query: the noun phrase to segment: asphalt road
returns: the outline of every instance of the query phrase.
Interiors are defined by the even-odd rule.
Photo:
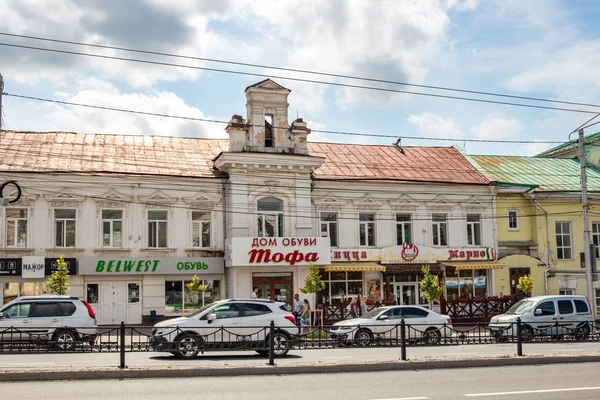
[[[24,368],[84,366],[117,366],[119,361],[119,353],[56,353],[42,354],[0,354],[0,368]],[[303,350],[291,351],[287,357],[275,359],[277,364],[290,365],[297,363],[378,361],[398,360],[400,356],[400,348],[349,348],[345,349]],[[207,363],[213,366],[265,364],[267,360],[253,352],[219,352],[207,353],[192,361],[180,360],[168,353],[145,352],[126,353],[126,362],[128,366],[134,367],[162,365],[199,364]],[[494,356],[512,356],[516,354],[516,344],[491,344],[487,345],[464,345],[425,347],[416,346],[407,348],[408,358],[412,360],[449,359]],[[547,343],[523,344],[524,355],[533,355],[600,354],[600,342],[555,342]]]
[[[576,400],[600,398],[600,376],[597,372],[600,364],[583,363],[581,364],[534,366],[420,371],[402,371],[371,373],[359,373],[212,378],[160,379],[108,381],[77,381],[0,383],[0,392],[5,399],[34,400],[78,400],[88,398],[99,400],[137,399],[150,400],[185,399],[252,400],[322,399],[333,400],[371,400],[375,399],[400,400],[510,399],[521,400]]]

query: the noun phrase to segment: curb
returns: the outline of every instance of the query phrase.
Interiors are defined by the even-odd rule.
[[[134,367],[121,370],[115,367],[101,368],[49,370],[0,370],[0,382],[73,380],[171,378],[245,376],[276,375],[288,375],[314,373],[375,372],[386,371],[427,370],[458,368],[471,368],[532,365],[589,362],[600,362],[600,355],[581,355],[579,356],[544,356],[489,358],[453,360],[404,361],[390,361],[367,363],[324,364],[314,364],[275,366],[212,367],[208,368],[146,368]]]

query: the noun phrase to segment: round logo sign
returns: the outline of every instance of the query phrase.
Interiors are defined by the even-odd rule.
[[[401,256],[405,261],[412,261],[416,259],[418,255],[419,251],[417,246],[413,244],[411,244],[403,243],[402,247]]]

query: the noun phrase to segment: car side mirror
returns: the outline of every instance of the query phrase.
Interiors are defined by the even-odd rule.
[[[382,315],[377,319],[382,320],[387,320],[388,318],[388,316],[386,315]]]
[[[536,315],[534,316],[541,316],[542,314],[542,310],[540,309],[536,309],[534,314]]]
[[[207,319],[208,323],[212,323],[211,322],[216,320],[217,319],[217,315],[213,313],[212,313],[208,315]]]

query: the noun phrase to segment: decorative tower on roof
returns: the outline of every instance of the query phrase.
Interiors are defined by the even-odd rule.
[[[288,96],[291,91],[278,84],[270,79],[266,79],[245,89],[247,101],[246,105],[247,121],[237,114],[233,116],[226,129],[230,139],[230,152],[256,152],[275,153],[308,154],[307,137],[310,132],[305,123],[301,118],[296,119],[290,127],[288,120]]]

